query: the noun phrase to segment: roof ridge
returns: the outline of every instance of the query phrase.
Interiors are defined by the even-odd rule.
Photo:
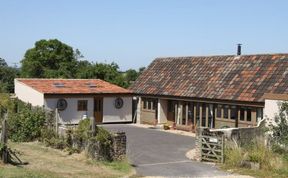
[[[103,81],[105,80],[99,79],[73,79],[59,78],[16,78],[14,79],[21,80],[99,80]]]
[[[188,56],[168,56],[156,57],[155,60],[160,59],[172,59],[189,58],[199,58],[216,57],[234,57],[241,56],[239,57],[244,56],[268,56],[279,55],[283,55],[288,56],[288,53],[266,53],[260,54],[261,53],[257,54],[252,54],[236,55],[206,55],[200,56],[202,55]]]

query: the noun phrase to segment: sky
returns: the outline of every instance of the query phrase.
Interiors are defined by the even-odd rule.
[[[195,56],[218,55],[236,54],[236,43],[243,43],[242,54],[277,53],[287,53],[288,33],[288,0],[181,0],[62,0],[51,0],[47,1],[31,0],[0,0],[0,57],[5,59],[9,65],[20,65],[26,50],[33,47],[35,42],[41,39],[57,39],[81,51],[85,59],[90,61],[110,63],[114,61],[119,65],[121,70],[134,69],[149,65],[156,57],[179,56]]]

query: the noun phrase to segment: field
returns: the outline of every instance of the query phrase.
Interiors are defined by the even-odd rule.
[[[36,142],[29,142],[27,143],[9,143],[9,147],[13,150],[17,150],[19,158],[23,161],[28,162],[28,164],[19,166],[7,165],[0,164],[0,177],[4,177],[6,178],[13,177],[22,178],[20,177],[30,178],[35,177],[39,178],[78,177],[89,177],[105,178],[124,177],[129,177],[129,175],[133,175],[134,171],[127,161],[119,162],[98,162],[91,160],[87,159],[84,153],[68,155],[68,153],[66,152],[46,147],[40,143]]]

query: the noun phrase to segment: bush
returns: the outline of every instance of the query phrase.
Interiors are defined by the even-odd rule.
[[[56,149],[65,149],[67,146],[64,138],[63,137],[59,138],[54,137],[50,139],[45,139],[45,145]]]
[[[9,137],[12,141],[16,141],[23,142],[32,141],[37,139],[40,138],[41,134],[41,129],[44,127],[45,123],[45,110],[39,107],[30,109],[32,108],[28,105],[26,104],[22,104],[25,106],[18,111],[18,113],[12,113],[9,115],[8,124]],[[19,100],[18,103],[20,103]]]
[[[91,137],[90,133],[91,135],[90,126],[90,119],[84,119],[80,121],[76,129],[73,134],[74,137],[82,141],[86,141]]]
[[[105,129],[101,127],[97,127],[97,134],[95,138],[96,138],[96,142],[97,141],[104,145],[111,145],[112,141],[112,136],[110,132]]]
[[[281,104],[280,109],[279,107],[280,112],[279,114],[275,116],[275,119],[276,125],[272,125],[271,128],[273,141],[274,143],[272,144],[276,144],[281,145],[287,149],[288,149],[288,102],[285,102]]]

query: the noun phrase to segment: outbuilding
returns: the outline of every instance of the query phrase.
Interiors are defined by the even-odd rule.
[[[171,126],[175,126],[179,128],[193,130],[197,127],[222,128],[229,127],[246,127],[255,126],[264,118],[273,119],[275,112],[278,108],[276,99],[282,101],[287,101],[288,89],[288,54],[260,54],[256,55],[234,55],[212,56],[172,57],[156,58],[133,84],[130,88],[138,98],[137,119],[138,123],[157,124],[167,124]]]
[[[15,95],[22,101],[29,103],[33,106],[40,106],[50,110],[57,110],[60,118],[60,122],[64,124],[77,124],[81,119],[94,117],[97,123],[105,123],[132,122],[132,93],[128,90],[118,86],[99,79],[33,79],[17,78],[15,81]]]

